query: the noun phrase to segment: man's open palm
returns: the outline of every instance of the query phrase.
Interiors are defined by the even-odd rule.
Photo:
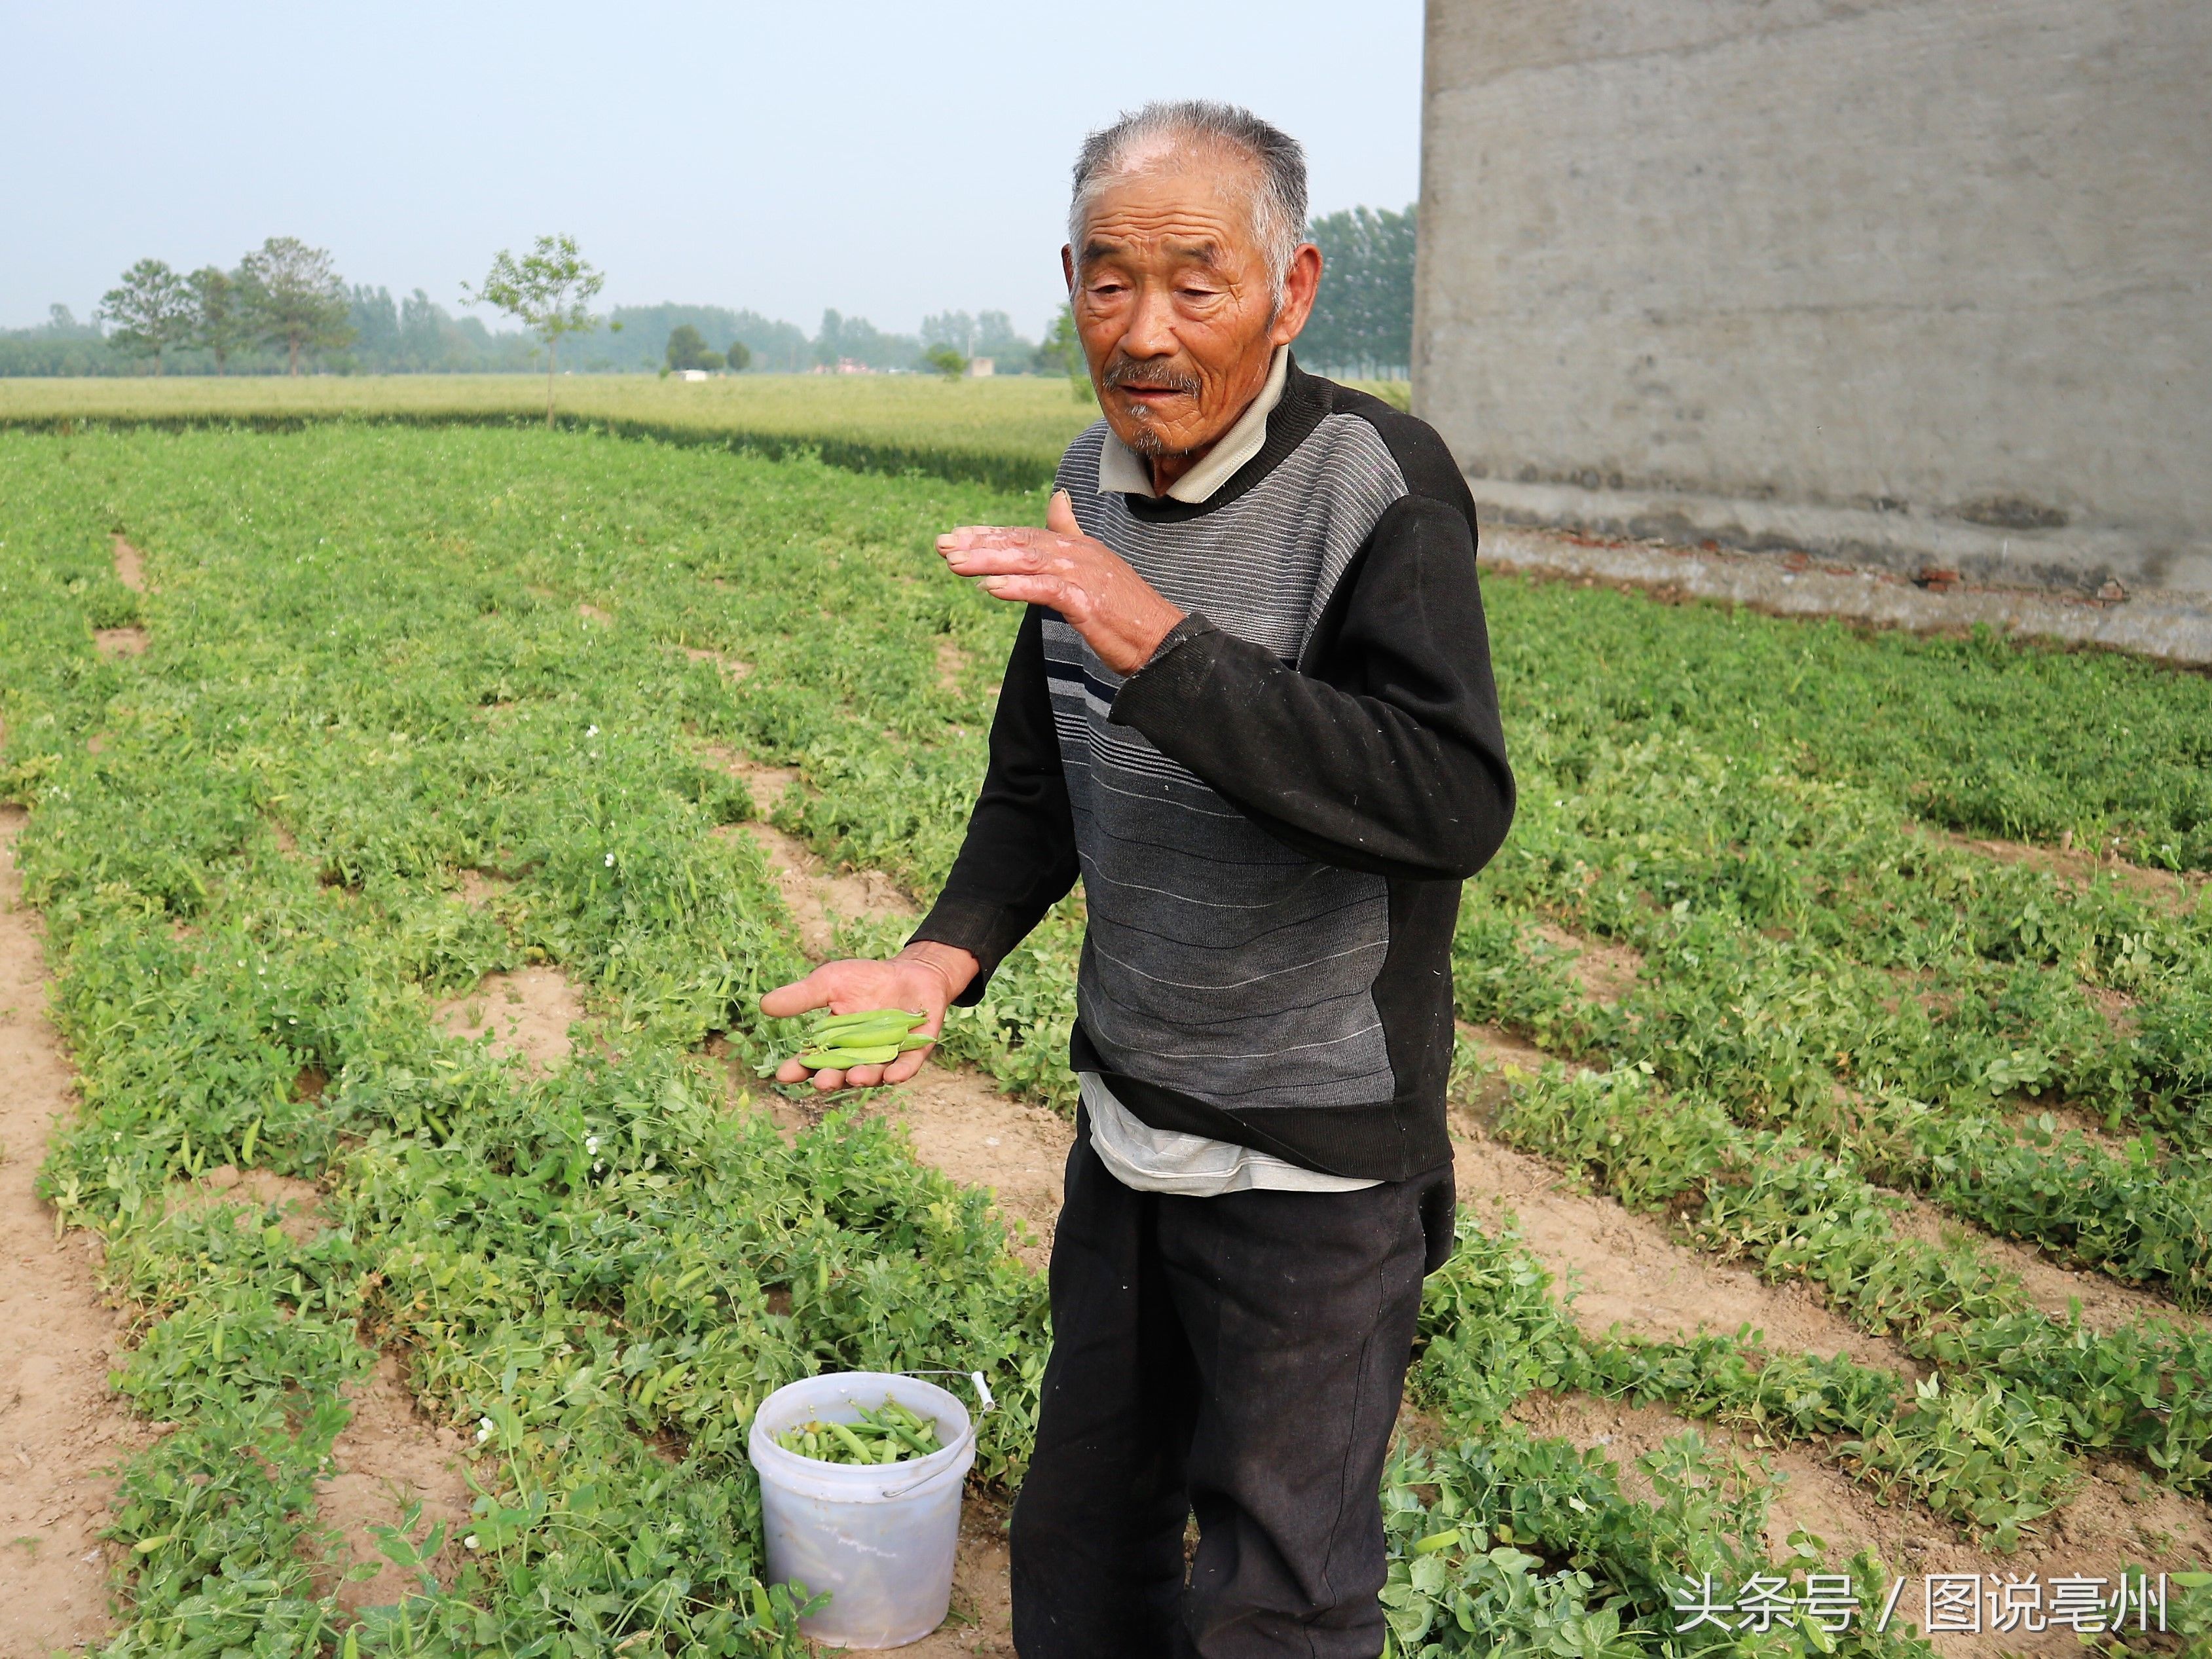
[[[762,1011],[772,1018],[788,1018],[819,1009],[838,1014],[896,1007],[925,1016],[919,1034],[933,1040],[941,1031],[952,989],[942,970],[908,957],[884,960],[843,959],[823,963],[805,978],[769,993],[762,1000]],[[918,1048],[884,1064],[811,1071],[794,1057],[785,1061],[775,1076],[787,1085],[811,1079],[817,1090],[896,1085],[918,1073],[930,1050]]]

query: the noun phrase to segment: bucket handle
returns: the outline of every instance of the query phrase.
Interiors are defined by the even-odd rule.
[[[895,1375],[911,1376],[965,1376],[975,1389],[979,1402],[978,1416],[995,1410],[998,1405],[981,1370],[963,1373],[947,1369],[922,1369],[891,1373]],[[886,1499],[900,1498],[935,1476],[918,1480],[899,1487],[884,1489],[882,1495]],[[963,1441],[955,1443],[954,1450],[975,1439],[975,1419],[971,1417]]]

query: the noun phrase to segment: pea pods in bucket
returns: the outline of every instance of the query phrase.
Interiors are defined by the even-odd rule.
[[[970,1414],[955,1395],[919,1378],[888,1373],[844,1373],[807,1378],[775,1391],[756,1413],[747,1449],[760,1479],[769,1581],[799,1585],[809,1595],[828,1593],[829,1605],[800,1621],[802,1632],[819,1641],[859,1648],[892,1647],[919,1640],[941,1624],[949,1605],[963,1485],[975,1455]],[[842,1460],[788,1450],[784,1437],[839,1425],[864,1449],[874,1437],[853,1431],[866,1419],[883,1419],[889,1406],[928,1426],[938,1449],[923,1455],[908,1449],[896,1462],[857,1462],[832,1428]]]

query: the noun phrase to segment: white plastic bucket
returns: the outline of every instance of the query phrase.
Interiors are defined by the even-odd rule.
[[[819,1641],[857,1648],[890,1648],[917,1641],[937,1628],[948,1613],[964,1479],[975,1455],[970,1415],[956,1397],[935,1385],[903,1375],[858,1372],[817,1376],[779,1389],[761,1406],[750,1432],[749,1455],[760,1479],[769,1582],[801,1583],[809,1594],[829,1593],[828,1607],[800,1622],[803,1633]],[[811,1420],[854,1422],[888,1398],[936,1424],[941,1450],[888,1466],[848,1466],[806,1459],[776,1444],[773,1437]]]

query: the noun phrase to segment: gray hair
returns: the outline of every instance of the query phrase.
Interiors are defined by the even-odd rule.
[[[1274,298],[1279,304],[1291,258],[1304,235],[1308,210],[1306,166],[1303,147],[1289,135],[1243,107],[1210,100],[1154,101],[1086,137],[1075,162],[1069,222],[1070,244],[1080,260],[1090,210],[1097,192],[1115,177],[1128,175],[1165,156],[1182,156],[1197,151],[1227,149],[1249,161],[1254,177],[1247,196],[1253,230],[1268,266]]]

